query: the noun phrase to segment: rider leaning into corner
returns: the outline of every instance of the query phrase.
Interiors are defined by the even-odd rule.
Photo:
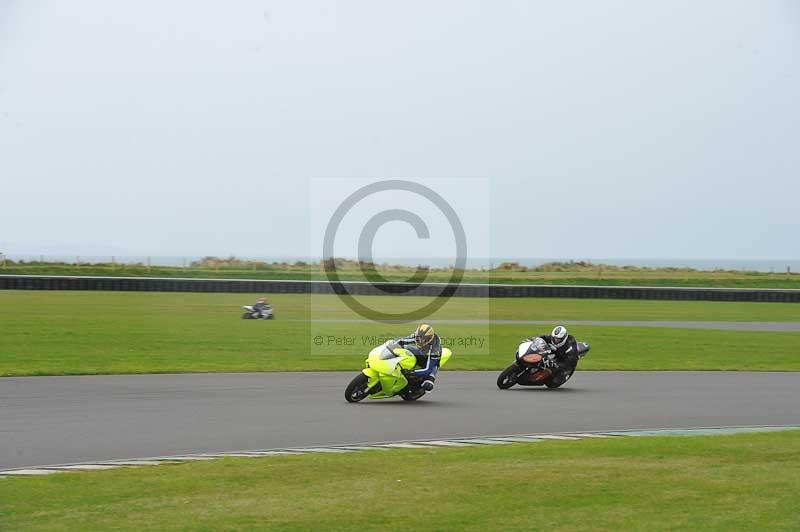
[[[543,360],[544,369],[537,372],[531,378],[536,382],[543,382],[547,380],[552,376],[552,383],[557,386],[563,384],[577,365],[579,359],[577,341],[567,330],[564,326],[556,326],[550,335],[542,335],[528,340],[534,340],[539,337],[549,345],[553,357],[545,357]]]
[[[395,339],[388,347],[393,350],[398,347],[407,348],[414,354],[421,369],[413,370],[402,370],[411,385],[418,384],[424,390],[429,392],[433,390],[435,378],[439,368],[442,353],[441,340],[429,324],[421,324],[414,333],[408,336]]]

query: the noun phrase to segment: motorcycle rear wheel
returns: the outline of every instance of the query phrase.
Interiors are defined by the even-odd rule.
[[[359,402],[369,395],[368,380],[367,376],[360,372],[348,385],[345,391],[345,397],[348,403],[352,403]]]
[[[514,386],[517,382],[517,374],[520,370],[517,364],[513,364],[507,368],[498,376],[497,380],[497,384],[498,388],[503,389],[508,389]]]

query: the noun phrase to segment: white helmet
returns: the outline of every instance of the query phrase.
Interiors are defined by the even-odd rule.
[[[552,344],[554,348],[559,348],[565,345],[569,335],[567,329],[563,326],[556,326],[552,331],[551,335],[552,339]]]

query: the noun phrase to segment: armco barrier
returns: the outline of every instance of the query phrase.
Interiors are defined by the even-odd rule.
[[[42,276],[12,276],[0,275],[0,289],[35,290],[78,290],[244,293],[258,294],[265,293],[383,295],[387,294],[425,296],[451,295],[462,297],[548,297],[571,298],[719,301],[800,303],[800,290],[783,289],[687,288],[612,286],[597,286],[474,284],[448,285],[441,283],[426,283],[419,285],[404,283],[385,283],[351,282],[331,283],[324,281],[260,280],[121,277]]]

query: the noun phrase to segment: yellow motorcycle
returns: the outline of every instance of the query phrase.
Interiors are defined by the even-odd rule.
[[[417,368],[417,349],[412,346],[391,348],[391,341],[371,350],[365,362],[365,368],[350,382],[345,391],[345,397],[347,401],[352,403],[360,401],[367,397],[371,399],[382,399],[389,398],[399,395],[403,400],[414,401],[425,395],[426,391],[417,386],[411,385],[402,370],[411,371]],[[453,352],[449,349],[443,347],[439,367],[443,367],[451,357]]]

